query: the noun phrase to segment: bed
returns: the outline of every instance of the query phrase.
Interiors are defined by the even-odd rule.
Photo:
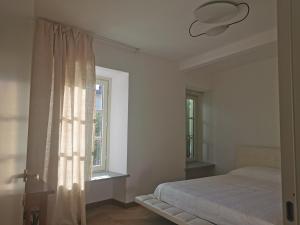
[[[237,151],[236,169],[224,175],[198,179],[182,181],[160,184],[153,194],[136,197],[136,202],[177,224],[190,225],[281,225],[282,221],[280,159],[280,151],[278,148],[245,146],[240,146]]]

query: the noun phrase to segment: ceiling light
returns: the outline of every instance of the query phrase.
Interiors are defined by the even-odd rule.
[[[216,36],[220,34],[225,32],[229,27],[228,25],[222,25],[220,26],[214,27],[208,30],[207,30],[205,34],[208,36]]]
[[[230,2],[218,2],[220,3],[213,2],[209,2],[200,6],[196,9],[194,11],[195,18],[200,22],[203,23],[209,23],[209,24],[225,22],[236,17],[239,11],[238,7],[237,5]]]
[[[197,37],[203,35],[214,36],[222,33],[226,31],[230,26],[241,22],[247,18],[250,11],[250,7],[246,2],[238,3],[231,1],[223,0],[217,1],[208,2],[200,6],[194,10],[194,14],[196,19],[190,26],[189,33],[191,37]],[[196,23],[215,24],[219,25],[211,28],[205,32],[198,34],[192,34],[192,28]],[[242,12],[246,14],[240,19],[233,20],[239,16]],[[246,7],[247,11],[242,10]]]

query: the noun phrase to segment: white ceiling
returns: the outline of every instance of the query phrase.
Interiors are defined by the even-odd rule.
[[[190,38],[188,34],[188,28],[193,19],[193,10],[200,5],[209,0],[35,0],[35,10],[36,16],[42,17],[57,21],[79,27],[93,32],[101,36],[128,44],[139,48],[146,53],[174,60],[181,61],[194,56],[213,50],[249,37],[262,32],[276,28],[276,0],[246,0],[250,5],[251,9],[250,14],[246,21],[231,27],[228,31],[221,35],[216,37],[206,37]]]

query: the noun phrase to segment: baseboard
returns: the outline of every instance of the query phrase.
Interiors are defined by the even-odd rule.
[[[109,205],[114,204],[113,201],[113,199],[106,199],[108,200],[98,201],[100,202],[87,203],[86,205],[86,209],[90,209],[97,208],[104,205]]]
[[[118,206],[124,208],[129,208],[138,206],[138,204],[134,202],[131,202],[127,203],[123,202],[113,199],[109,199],[105,200],[97,202],[90,203],[86,204],[86,209],[92,209],[100,207],[104,205],[113,205]]]

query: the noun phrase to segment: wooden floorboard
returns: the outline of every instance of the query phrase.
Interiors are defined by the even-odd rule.
[[[87,210],[87,224],[90,225],[173,225],[175,224],[159,216],[144,208],[140,206],[136,206],[127,208],[109,204],[111,205],[104,205],[96,208],[92,208]]]

